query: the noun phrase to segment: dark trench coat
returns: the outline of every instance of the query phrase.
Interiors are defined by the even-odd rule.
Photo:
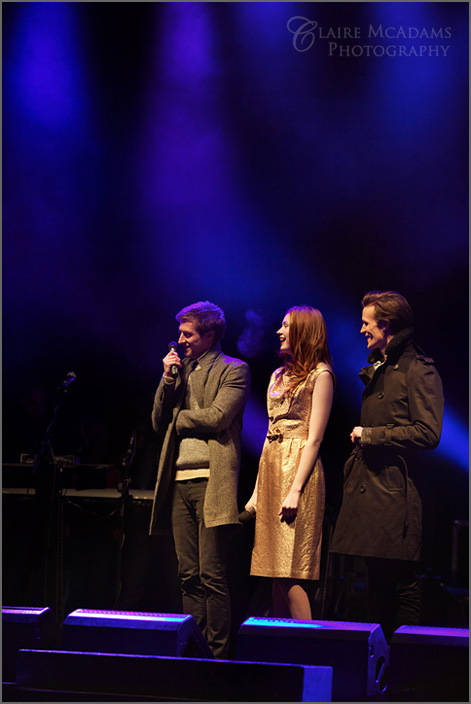
[[[411,330],[403,330],[393,338],[386,349],[387,361],[381,364],[375,363],[362,369],[360,376],[366,387],[363,393],[360,425],[364,428],[360,446],[355,447],[345,464],[343,498],[332,541],[331,550],[339,553],[375,557],[409,560],[419,560],[422,530],[422,505],[417,483],[420,473],[419,461],[424,466],[424,451],[436,448],[440,441],[444,406],[442,383],[432,359],[425,357],[419,348],[411,341]]]

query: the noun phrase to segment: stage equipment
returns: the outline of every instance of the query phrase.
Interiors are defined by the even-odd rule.
[[[63,510],[62,491],[64,487],[64,474],[65,468],[70,466],[70,456],[66,456],[60,462],[54,454],[51,442],[59,413],[66,400],[70,385],[76,378],[75,372],[69,372],[64,381],[56,390],[60,395],[54,410],[52,419],[47,428],[38,453],[34,460],[31,472],[38,509],[38,532],[42,537],[41,549],[43,561],[44,580],[42,604],[52,605],[59,622],[63,621],[64,595],[63,572],[63,553],[64,549]]]
[[[334,699],[346,701],[360,701],[385,692],[387,684],[387,673],[389,656],[388,647],[381,628],[378,624],[334,621],[282,619],[251,617],[240,626],[237,642],[237,658],[254,661],[294,663],[333,667],[332,695]]]
[[[457,584],[461,581],[468,586],[469,574],[469,521],[465,520],[455,519],[453,526],[452,549],[452,557],[451,576],[453,584]]]
[[[200,659],[117,654],[113,653],[23,650],[19,652],[18,685],[26,695],[28,690],[39,690],[87,693],[125,695],[130,697],[147,696],[159,701],[177,700],[218,701],[247,701],[318,702],[331,701],[332,668],[322,667]]]
[[[193,616],[182,614],[147,613],[118,611],[105,611],[82,609],[77,609],[66,617],[62,627],[62,646],[64,650],[149,655],[165,655],[192,658],[213,658],[212,653]]]
[[[464,628],[446,628],[404,625],[395,631],[391,639],[390,650],[390,691],[394,692],[409,689],[428,695],[426,701],[469,701],[469,631]]]
[[[46,607],[19,607],[3,606],[2,611],[2,681],[7,682],[16,682],[16,675],[18,650],[27,648],[42,649],[52,649],[60,647],[60,628],[52,611]]]

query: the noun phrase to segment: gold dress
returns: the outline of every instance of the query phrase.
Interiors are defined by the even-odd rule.
[[[317,376],[323,371],[331,369],[321,362],[291,394],[287,393],[286,387],[277,380],[278,369],[271,376],[267,394],[269,425],[259,464],[255,535],[250,574],[259,576],[315,580],[319,578],[322,532],[325,498],[325,484],[323,468],[319,456],[301,495],[296,519],[290,524],[280,520],[281,504],[288,494],[297,471],[301,455],[307,440],[308,434],[312,395]]]

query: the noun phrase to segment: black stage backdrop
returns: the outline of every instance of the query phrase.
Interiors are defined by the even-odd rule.
[[[249,362],[254,380],[245,418],[240,504],[250,496],[266,427],[264,394],[270,373],[278,365],[276,331],[287,308],[304,303],[318,307],[326,317],[339,388],[322,452],[330,510],[334,518],[341,501],[342,467],[350,449],[349,432],[359,417],[361,384],[356,373],[366,361],[366,344],[359,334],[362,294],[371,289],[395,289],[407,296],[416,313],[416,339],[440,370],[447,399],[442,446],[429,457],[426,480],[424,566],[437,575],[450,575],[453,522],[468,518],[468,2],[68,3],[3,3],[3,463],[19,462],[20,453],[37,453],[57,400],[57,388],[71,370],[76,374],[56,423],[52,443],[55,454],[75,454],[84,465],[119,465],[134,430],[138,436],[138,452],[131,470],[131,488],[152,488],[158,447],[148,421],[168,342],[177,337],[176,311],[195,300],[210,299],[225,309],[228,324],[223,349]],[[88,485],[115,486],[119,472],[104,477],[87,479]],[[247,570],[250,538],[241,547],[242,570]],[[19,522],[4,524],[4,535],[13,537]],[[99,523],[92,528],[90,540],[104,540]],[[140,537],[146,533],[146,518],[140,518]]]

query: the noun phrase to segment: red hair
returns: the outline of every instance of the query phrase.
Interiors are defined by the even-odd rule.
[[[308,306],[296,306],[289,309],[285,315],[289,315],[289,341],[291,353],[280,353],[284,361],[284,365],[281,373],[285,376],[286,383],[286,373],[290,377],[292,389],[296,388],[321,361],[331,367],[332,363],[328,342],[327,330],[323,316],[318,309]]]

